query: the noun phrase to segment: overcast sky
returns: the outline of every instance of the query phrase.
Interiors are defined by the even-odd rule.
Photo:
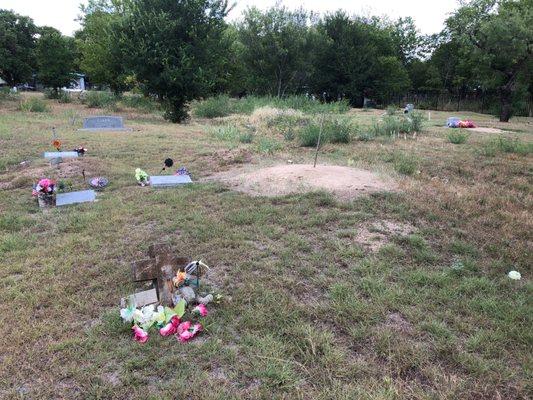
[[[421,32],[426,34],[437,33],[443,28],[443,24],[449,13],[458,7],[458,0],[440,0],[436,1],[428,0],[283,0],[281,3],[292,9],[303,5],[306,9],[321,13],[342,9],[351,14],[355,13],[366,15],[387,15],[394,19],[403,16],[412,16]],[[69,36],[80,26],[75,20],[79,14],[79,8],[80,0],[0,0],[0,8],[10,9],[20,14],[30,16],[37,25],[53,26]],[[277,0],[237,0],[237,5],[228,18],[232,20],[238,19],[242,11],[248,7],[254,5],[260,8],[265,8],[275,4]]]

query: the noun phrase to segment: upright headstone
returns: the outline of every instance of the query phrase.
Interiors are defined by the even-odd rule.
[[[94,117],[90,117],[84,118],[83,127],[80,131],[131,131],[131,128],[125,128],[123,122],[123,118],[118,116],[96,116]]]

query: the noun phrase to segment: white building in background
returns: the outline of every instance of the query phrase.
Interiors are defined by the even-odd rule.
[[[72,76],[73,77],[70,84],[68,88],[66,87],[62,88],[62,90],[69,92],[81,92],[86,90],[85,79],[85,74],[75,73],[73,73]]]

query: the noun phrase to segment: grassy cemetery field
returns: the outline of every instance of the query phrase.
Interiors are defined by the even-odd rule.
[[[190,105],[192,117],[186,124],[169,124],[150,100],[130,95],[118,101],[105,94],[92,94],[82,102],[76,99],[45,100],[39,92],[1,97],[0,103],[0,398],[245,399],[524,399],[532,394],[532,190],[533,118],[517,117],[501,124],[494,116],[462,112],[415,111],[406,119],[402,109],[374,110],[350,109],[343,102],[324,105],[304,98],[275,99],[253,98],[238,100],[221,97]],[[146,256],[150,244],[168,243],[177,256],[204,261],[210,268],[201,284],[206,292],[222,295],[218,303],[209,303],[201,334],[185,344],[150,330],[150,338],[144,345],[132,340],[131,325],[120,320],[120,299],[146,286],[132,283],[131,263]],[[88,189],[87,179],[100,176],[109,179],[109,185],[97,191],[96,202],[40,209],[31,187],[44,177],[59,181],[67,192]],[[168,156],[174,160],[172,171],[186,166],[194,183],[170,188],[139,187],[135,179],[136,167],[157,176]],[[129,131],[79,131],[86,116],[120,115]],[[52,151],[52,127],[67,152],[83,145],[88,154],[52,166],[42,153]],[[452,129],[445,126],[448,117],[472,120],[479,129]],[[316,169],[312,167],[318,135],[321,139]],[[521,272],[521,280],[510,279],[509,271]]]

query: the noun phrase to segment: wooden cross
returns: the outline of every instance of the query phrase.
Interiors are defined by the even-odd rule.
[[[173,301],[172,297],[175,288],[172,281],[173,278],[179,270],[183,271],[185,266],[191,261],[187,258],[183,257],[177,257],[171,250],[170,246],[165,244],[154,244],[149,247],[149,258],[132,262],[133,281],[137,282],[150,280],[155,281],[158,297],[161,304],[168,306],[173,306]]]

